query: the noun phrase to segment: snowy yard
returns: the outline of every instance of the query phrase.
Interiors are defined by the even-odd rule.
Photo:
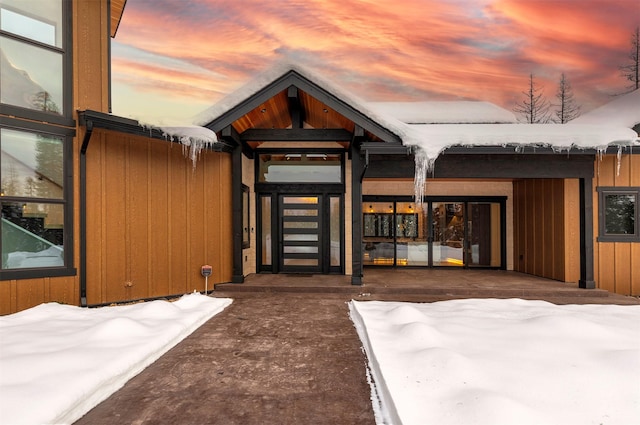
[[[159,301],[123,306],[89,309],[53,303],[42,304],[28,310],[0,318],[0,424],[35,424],[72,423],[125,384],[130,379],[231,303],[230,299],[209,298],[199,294],[189,294],[174,302]]]
[[[467,299],[424,304],[392,302],[350,302],[351,316],[365,347],[373,380],[372,398],[381,400],[374,405],[377,424],[564,424],[614,424],[627,425],[640,423],[640,306],[592,305],[556,305],[541,301],[482,299]]]
[[[606,424],[640,424],[640,306],[582,305],[559,306],[540,301],[469,299],[424,304],[395,302],[353,301],[349,304],[352,318],[365,347],[373,380],[372,395],[377,424]],[[0,424],[71,423],[119,388],[211,317],[223,310],[232,301],[190,294],[173,303],[158,301],[125,306],[88,309],[51,303],[0,318]]]

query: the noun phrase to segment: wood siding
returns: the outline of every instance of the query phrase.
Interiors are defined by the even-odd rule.
[[[579,232],[576,232],[576,224],[579,230],[579,210],[575,208],[579,196],[577,180],[551,179],[523,179],[514,182],[514,270],[555,280],[575,282],[579,279]]]
[[[182,147],[176,144],[113,132],[100,130],[94,132],[87,158],[87,229],[87,304],[95,304],[179,294],[205,290],[205,281],[200,273],[201,265],[213,265],[213,273],[208,282],[210,290],[215,283],[230,282],[232,271],[231,189],[231,156],[223,153],[203,152],[194,169],[191,160],[184,157]]]
[[[616,155],[607,155],[595,162],[595,175],[593,184],[594,194],[594,277],[598,287],[618,294],[629,295],[640,295],[640,242],[597,242],[599,222],[598,218],[599,204],[597,186],[614,186],[618,187],[633,186],[640,186],[640,155],[621,155],[619,162]]]

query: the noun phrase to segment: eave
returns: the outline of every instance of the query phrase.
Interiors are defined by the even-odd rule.
[[[154,127],[143,126],[136,120],[91,110],[78,111],[80,125],[86,126],[88,122],[92,122],[93,128],[99,128],[137,136],[171,142],[179,143],[179,141],[167,136],[165,132],[158,128]],[[207,149],[218,152],[232,152],[233,146],[223,141],[218,141]]]
[[[109,0],[110,8],[110,35],[113,39],[115,37],[126,5],[127,0]]]

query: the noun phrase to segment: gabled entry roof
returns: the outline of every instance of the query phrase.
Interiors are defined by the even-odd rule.
[[[194,123],[208,128],[218,133],[231,126],[238,134],[254,148],[262,141],[330,140],[347,142],[361,130],[368,139],[400,144],[401,138],[396,128],[400,122],[393,125],[381,117],[373,117],[367,114],[365,103],[327,81],[323,81],[298,65],[285,64],[270,69],[199,115]],[[302,134],[301,129],[307,130]]]

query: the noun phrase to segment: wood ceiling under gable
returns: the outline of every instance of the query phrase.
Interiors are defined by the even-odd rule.
[[[110,35],[112,38],[115,37],[127,0],[110,0]]]
[[[251,129],[285,129],[298,128],[298,123],[294,125],[292,117],[296,116],[292,110],[292,104],[300,108],[303,121],[303,128],[312,129],[341,129],[353,134],[355,127],[355,123],[329,106],[303,91],[292,88],[297,90],[298,101],[291,103],[289,89],[283,90],[259,105],[232,123],[233,128],[240,134]],[[248,145],[253,149],[264,144],[264,141],[248,141]],[[349,148],[349,142],[336,141],[345,148]],[[368,140],[380,140],[368,132]]]

